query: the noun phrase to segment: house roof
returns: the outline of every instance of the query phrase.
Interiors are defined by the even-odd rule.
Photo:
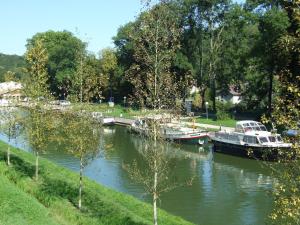
[[[241,94],[237,88],[235,87],[237,86],[230,86],[229,89],[229,93],[235,96],[240,96]]]
[[[23,88],[22,84],[17,82],[11,81],[7,82],[0,83],[0,93],[1,95],[7,93],[22,89]]]

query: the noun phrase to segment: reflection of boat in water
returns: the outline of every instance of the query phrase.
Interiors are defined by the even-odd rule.
[[[167,140],[181,143],[196,144],[204,144],[208,142],[208,133],[204,130],[193,128],[183,126],[183,124],[169,121],[165,121],[161,120],[160,122],[159,129],[159,133],[161,137]],[[150,128],[152,121],[158,119],[148,118],[142,118],[144,119],[139,119],[134,121],[131,125],[131,130],[135,132],[143,135],[150,136],[152,131]]]
[[[103,129],[103,133],[109,135],[115,134],[115,130],[116,132],[115,128],[109,127],[104,127]]]
[[[234,180],[240,187],[243,190],[247,189],[253,191],[259,189],[272,189],[273,185],[277,182],[275,178],[270,176],[271,175],[265,172],[267,171],[261,170],[263,171],[249,169],[247,166],[244,167],[241,165],[232,164],[234,165],[227,164],[222,162],[224,161],[216,162],[214,159],[214,169],[225,176],[230,176],[230,179]]]
[[[205,161],[209,160],[211,161],[213,157],[212,149],[208,147],[210,146],[201,147],[203,146],[189,145],[181,145],[171,144],[167,142],[161,143],[160,141],[158,148],[159,149],[163,151],[164,151],[167,156],[174,157],[180,159],[191,159],[199,161]],[[130,139],[133,143],[135,147],[139,152],[143,152],[145,146],[149,144],[149,140],[146,138],[138,138],[135,136],[131,136]]]
[[[218,152],[234,155],[247,157],[264,159],[268,160],[272,160],[278,157],[278,149],[285,151],[291,151],[291,144],[287,143],[284,143],[280,135],[272,132],[268,132],[265,126],[259,122],[253,121],[240,121],[236,123],[236,127],[233,132],[221,131],[215,132],[212,136],[211,134],[211,139],[214,145],[214,150]]]

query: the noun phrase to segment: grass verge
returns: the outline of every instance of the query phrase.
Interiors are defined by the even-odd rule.
[[[106,188],[87,178],[84,178],[83,207],[81,211],[77,209],[78,183],[79,175],[44,159],[40,159],[40,178],[38,182],[31,178],[34,176],[34,156],[29,153],[13,148],[11,158],[12,166],[8,167],[5,162],[5,150],[8,145],[0,141],[0,182],[5,183],[0,190],[1,208],[2,202],[7,202],[12,196],[16,196],[10,204],[6,203],[8,212],[6,213],[0,213],[0,224],[25,224],[22,219],[26,217],[27,214],[33,216],[35,220],[31,224],[95,224],[99,225],[103,224],[112,225],[135,225],[152,224],[152,209],[151,205],[142,202],[128,195]],[[162,210],[159,210],[159,224],[168,225],[185,225],[192,224],[180,218],[169,214]],[[13,215],[16,221],[6,222],[7,216]],[[27,207],[26,216],[19,210],[20,207],[25,209]],[[12,192],[8,192],[3,186],[7,186]],[[45,219],[45,222],[39,222],[39,219]],[[41,214],[34,214],[38,211]]]
[[[221,120],[214,120],[210,118],[206,119],[207,118],[197,118],[196,121],[197,123],[208,124],[218,126],[223,126],[230,127],[234,128],[236,124],[237,121],[233,119]]]
[[[24,192],[11,183],[6,177],[0,175],[0,201],[1,205],[0,214],[0,224],[13,225],[19,225],[46,224],[53,225],[57,224],[51,217],[48,210],[40,203],[34,198],[28,194]]]

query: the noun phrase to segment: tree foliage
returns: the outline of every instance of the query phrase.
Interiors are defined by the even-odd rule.
[[[26,81],[24,91],[25,91],[25,95],[35,100],[42,97],[45,98],[51,97],[50,96],[48,81],[48,75],[47,71],[46,66],[48,62],[48,55],[47,51],[44,47],[43,42],[42,40],[37,40],[36,45],[29,48],[25,55],[26,60],[28,64],[26,71],[29,75]]]
[[[277,65],[279,69],[277,73],[280,85],[279,92],[275,102],[274,111],[270,119],[276,124],[278,128],[282,127],[286,128],[299,129],[300,114],[300,104],[299,100],[300,94],[300,32],[300,10],[298,1],[279,1],[280,5],[288,16],[289,24],[285,32],[280,35],[279,40],[273,43],[273,52],[280,61]],[[299,145],[300,141],[299,136],[291,138],[289,141],[293,143],[292,151],[281,164],[279,170],[275,170],[275,175],[278,179],[278,183],[275,187],[274,193],[275,203],[275,207],[271,215],[274,224],[286,224],[291,225],[300,223],[300,167],[299,165],[300,149]],[[290,158],[295,158],[299,160],[290,161]]]
[[[147,106],[153,108],[158,108],[162,105],[166,105],[171,106],[170,101],[175,102],[174,93],[176,93],[176,78],[171,72],[171,63],[176,51],[179,47],[179,43],[180,29],[178,25],[178,18],[176,12],[176,10],[170,1],[164,1],[150,8],[147,8],[140,16],[131,28],[131,34],[130,39],[133,45],[133,52],[134,62],[130,67],[126,74],[127,78],[134,88],[134,99],[142,106]]]
[[[44,47],[47,51],[48,55],[48,60],[46,64],[47,71],[48,75],[48,80],[50,87],[51,93],[55,96],[62,98],[66,98],[70,92],[73,86],[73,80],[76,75],[77,61],[77,54],[84,54],[85,50],[86,44],[79,39],[74,36],[71,32],[65,31],[60,32],[50,31],[46,32],[40,33],[35,34],[32,38],[27,41],[27,49],[30,49],[38,44],[38,42],[42,39]]]
[[[65,112],[60,115],[60,121],[59,126],[63,131],[61,135],[64,137],[66,143],[66,147],[69,152],[80,160],[79,181],[79,193],[78,208],[81,209],[82,207],[83,178],[83,171],[85,167],[90,161],[92,159],[98,155],[100,151],[101,137],[101,131],[100,127],[96,124],[89,114],[86,114],[83,110],[77,114],[73,112]]]

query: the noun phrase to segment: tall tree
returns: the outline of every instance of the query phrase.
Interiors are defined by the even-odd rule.
[[[49,123],[49,115],[44,108],[44,102],[51,100],[51,95],[49,91],[48,76],[46,66],[48,62],[48,57],[47,52],[43,45],[43,41],[44,40],[40,39],[36,41],[35,45],[30,47],[27,51],[25,55],[28,64],[28,68],[26,70],[29,75],[24,88],[25,95],[34,101],[32,105],[29,109],[29,113],[25,120],[26,130],[27,136],[34,152],[36,156],[36,166],[35,177],[38,181],[39,169],[39,155],[41,151],[43,151],[46,144],[48,140],[47,131],[51,123]]]
[[[14,107],[7,107],[3,108],[2,106],[1,115],[0,113],[1,125],[1,129],[3,133],[7,135],[9,146],[8,144],[7,151],[7,165],[9,166],[11,165],[10,158],[10,145],[12,140],[15,139],[15,141],[19,133],[19,126],[18,126],[21,120],[20,114],[16,108]]]
[[[289,26],[289,22],[286,13],[277,7],[272,5],[270,9],[261,16],[260,21],[260,26],[259,26],[261,34],[261,38],[259,43],[258,43],[260,51],[258,51],[260,58],[263,63],[263,68],[268,76],[269,81],[268,94],[268,113],[271,114],[272,110],[272,97],[274,90],[273,83],[274,77],[283,62],[281,58],[278,58],[278,54],[274,54],[275,43],[278,42],[279,38],[286,33],[287,27]]]
[[[39,178],[39,159],[40,155],[46,151],[46,148],[50,139],[50,135],[53,131],[54,127],[53,119],[57,117],[52,112],[47,110],[39,105],[40,106],[34,106],[33,108],[29,108],[27,112],[28,113],[24,119],[25,129],[25,134],[32,151],[35,155],[35,179],[38,180]]]
[[[179,39],[181,32],[176,5],[171,1],[161,1],[152,7],[151,1],[145,1],[145,7],[143,12],[131,28],[131,34],[130,38],[133,45],[133,51],[134,61],[127,73],[127,77],[134,87],[134,93],[133,100],[142,106],[146,106],[155,109],[159,112],[162,106],[166,106],[170,109],[176,109],[175,101],[179,98],[178,81],[172,70],[172,66],[175,55],[180,46]],[[145,185],[146,191],[152,195],[153,201],[153,224],[157,225],[158,221],[157,202],[160,194],[172,187],[166,185],[169,174],[168,167],[168,161],[165,156],[165,150],[166,143],[162,140],[161,129],[159,120],[154,119],[149,121],[148,125],[148,145],[146,144],[141,147],[141,152],[145,159],[149,168],[147,171],[140,171],[136,163],[128,169],[133,178]],[[180,89],[184,89],[182,85]]]
[[[130,33],[133,28],[134,24],[134,22],[130,22],[120,27],[115,37],[113,37],[113,40],[116,48],[117,66],[115,74],[116,79],[117,83],[116,90],[113,91],[116,93],[116,98],[120,100],[121,99],[125,96],[127,97],[128,96],[133,95],[133,85],[126,79],[125,74],[125,73],[135,61],[134,58],[134,54],[133,43],[131,39],[131,35]]]
[[[279,94],[275,101],[274,109],[271,120],[279,127],[299,129],[300,113],[300,103],[299,99],[300,93],[300,13],[300,6],[299,1],[295,0],[289,1],[283,0],[278,2],[282,9],[287,13],[289,20],[289,25],[285,32],[274,45],[273,52],[277,57],[281,59],[280,64],[277,65],[279,69],[277,74],[280,82]],[[275,170],[275,175],[278,180],[274,190],[275,207],[271,215],[274,224],[285,224],[289,225],[294,224],[300,224],[300,172],[299,161],[295,160],[291,161],[288,159],[296,157],[298,160],[300,156],[299,139],[299,135],[289,140],[294,144],[290,155],[282,163],[279,170]]]
[[[134,87],[134,91],[135,99],[139,105],[154,108],[158,108],[162,105],[166,105],[171,106],[175,102],[174,93],[176,93],[175,77],[170,72],[171,63],[175,53],[179,46],[180,29],[178,25],[178,18],[173,4],[169,1],[163,1],[158,4],[153,6],[151,9],[147,3],[145,9],[132,28],[130,37],[133,44],[135,62],[127,72],[127,77],[128,79]]]
[[[111,101],[112,99],[114,90],[117,86],[116,83],[117,82],[115,76],[115,71],[117,67],[117,58],[114,50],[110,48],[105,48],[107,49],[103,49],[100,54],[100,65],[103,76],[108,78],[108,87],[109,85],[106,95]]]
[[[204,104],[204,98],[206,90],[210,87],[211,93],[211,99],[213,102],[213,107],[215,111],[216,83],[221,74],[220,68],[222,63],[221,56],[223,40],[222,34],[224,31],[224,20],[225,14],[228,10],[229,6],[229,1],[224,0],[208,1],[187,1],[182,1],[183,13],[183,20],[182,24],[184,32],[182,43],[183,43],[183,49],[182,51],[187,57],[192,66],[192,72],[197,81],[197,86],[200,87],[202,99],[202,104]],[[220,80],[224,83],[224,79],[220,78]]]
[[[107,88],[108,84],[108,79],[107,75],[106,75],[101,72],[100,63],[98,59],[93,55],[85,55],[79,54],[77,60],[78,60],[76,72],[77,73],[73,81],[73,86],[70,92],[69,99],[75,102],[85,102],[98,101],[103,98],[104,92]]]
[[[60,120],[60,124],[62,131],[63,129],[62,135],[65,137],[67,150],[80,160],[79,180],[78,197],[78,208],[81,209],[82,207],[83,180],[83,170],[90,160],[97,156],[100,150],[101,130],[94,122],[90,115],[86,114],[82,110],[76,113],[72,112],[65,112],[61,115]]]
[[[41,97],[45,98],[50,97],[49,87],[48,82],[48,75],[46,66],[48,62],[48,55],[47,51],[44,46],[43,41],[44,40],[38,40],[35,45],[36,46],[31,46],[27,51],[25,55],[26,60],[28,64],[28,66],[26,70],[29,75],[26,80],[25,85],[24,92],[25,90],[25,95],[35,100],[36,100]]]
[[[48,60],[46,65],[48,74],[48,80],[50,87],[51,92],[54,96],[62,98],[66,98],[70,92],[73,86],[73,82],[74,78],[77,74],[76,72],[77,64],[77,55],[80,53],[84,55],[85,51],[86,44],[79,39],[74,36],[71,32],[65,31],[60,32],[50,31],[39,33],[35,34],[32,38],[27,41],[27,49],[29,49],[36,45],[38,40],[43,40],[44,46],[48,53]]]

